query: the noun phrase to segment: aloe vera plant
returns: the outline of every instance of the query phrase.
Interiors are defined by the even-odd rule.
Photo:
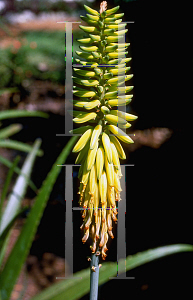
[[[76,98],[73,103],[75,109],[72,113],[74,122],[81,125],[78,129],[74,129],[71,133],[81,133],[82,135],[73,149],[73,152],[79,152],[75,163],[81,164],[79,172],[80,186],[79,191],[80,197],[79,204],[83,207],[82,216],[84,220],[81,228],[84,233],[82,240],[84,244],[90,235],[93,242],[91,248],[92,253],[100,252],[104,260],[106,256],[108,236],[113,238],[112,227],[112,221],[117,221],[117,214],[116,201],[120,200],[121,187],[120,180],[121,175],[120,159],[126,159],[125,153],[119,140],[129,144],[134,142],[124,131],[132,125],[129,122],[138,118],[134,115],[118,110],[119,106],[124,106],[130,102],[133,95],[128,93],[133,89],[133,86],[125,86],[125,82],[132,78],[132,74],[125,75],[131,69],[125,65],[132,59],[126,57],[126,50],[130,44],[122,43],[122,39],[126,32],[125,26],[120,18],[125,14],[117,14],[119,6],[107,10],[107,2],[103,1],[100,6],[100,13],[85,5],[84,5],[87,15],[80,18],[89,26],[79,25],[80,29],[88,36],[78,40],[81,51],[75,51],[80,58],[75,60],[80,66],[75,68],[73,80],[75,85],[73,93]]]
[[[81,66],[74,69],[75,76],[73,78],[75,84],[73,92],[74,96],[78,98],[73,101],[75,109],[72,113],[74,122],[78,124],[86,123],[86,125],[72,131],[72,133],[81,133],[82,135],[73,149],[73,152],[79,152],[75,162],[81,165],[78,176],[80,180],[79,194],[80,194],[79,204],[83,207],[82,213],[83,221],[81,228],[84,233],[82,240],[84,244],[90,235],[92,240],[91,253],[90,299],[97,299],[98,289],[99,265],[99,255],[101,254],[103,261],[107,257],[107,244],[109,236],[113,239],[112,224],[117,221],[117,212],[116,201],[120,201],[121,186],[120,181],[121,174],[120,159],[126,159],[126,155],[119,140],[129,144],[134,142],[124,131],[132,125],[129,123],[138,117],[119,110],[119,106],[124,106],[130,102],[133,95],[128,94],[133,88],[133,86],[125,86],[125,82],[132,78],[132,74],[125,75],[131,69],[125,65],[132,58],[126,58],[127,50],[129,44],[125,44],[124,35],[127,32],[121,18],[125,13],[117,14],[119,6],[107,10],[107,2],[103,1],[100,5],[100,12],[84,5],[87,15],[80,18],[86,22],[89,26],[79,25],[80,29],[88,36],[78,40],[81,45],[79,46],[81,51],[75,51],[80,58],[75,61]]]

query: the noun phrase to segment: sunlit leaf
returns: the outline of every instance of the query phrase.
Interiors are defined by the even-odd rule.
[[[4,211],[2,215],[0,226],[0,234],[4,233],[3,232],[9,224],[13,220],[15,216],[18,212],[20,208],[21,204],[21,202],[25,194],[27,187],[28,184],[26,178],[29,178],[31,174],[32,168],[34,164],[36,156],[41,144],[41,140],[39,138],[35,143],[31,151],[28,155],[25,161],[21,170],[22,174],[26,175],[25,176],[21,175],[19,175],[14,186],[12,191],[8,199],[8,201]]]
[[[37,193],[37,189],[33,182],[23,174],[22,173],[20,169],[17,167],[15,167],[14,170],[14,172],[20,175],[22,174],[22,175],[27,178],[26,179],[28,183],[28,184],[35,193]],[[4,165],[9,168],[11,168],[13,165],[13,163],[4,157],[0,155],[0,163]]]
[[[10,183],[15,169],[19,161],[20,157],[18,156],[17,156],[14,161],[10,168],[8,173],[4,184],[3,187],[1,195],[0,210],[0,217],[1,215],[1,214],[3,203],[5,199]]]
[[[3,139],[1,140],[0,141],[0,147],[13,149],[16,150],[26,152],[30,152],[32,150],[32,146],[29,145],[18,141],[15,141],[7,139]],[[40,148],[37,153],[38,156],[42,156],[43,154],[43,152]]]

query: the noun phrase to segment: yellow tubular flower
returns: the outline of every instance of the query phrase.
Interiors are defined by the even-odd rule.
[[[103,260],[106,257],[108,237],[113,238],[113,221],[117,222],[117,212],[116,201],[120,201],[121,186],[120,181],[121,174],[120,160],[127,159],[121,142],[129,144],[134,142],[125,132],[131,125],[129,122],[136,120],[136,116],[119,110],[119,107],[125,106],[131,102],[133,95],[129,93],[134,87],[131,85],[123,87],[123,83],[132,79],[132,74],[125,75],[131,69],[125,65],[132,59],[125,57],[129,43],[122,43],[121,39],[127,31],[121,22],[121,18],[124,14],[117,13],[119,6],[107,10],[107,4],[104,0],[101,4],[99,12],[85,5],[86,16],[81,16],[81,19],[86,22],[89,26],[79,26],[87,36],[82,39],[79,39],[81,51],[76,51],[77,55],[82,59],[76,59],[77,64],[84,65],[74,68],[74,74],[73,78],[75,86],[73,92],[74,96],[73,103],[75,110],[69,112],[73,117],[73,121],[81,127],[71,130],[71,133],[82,134],[72,151],[78,154],[75,163],[81,164],[78,176],[80,180],[79,195],[79,204],[82,208],[82,213],[83,223],[81,227],[83,234],[82,242],[85,243],[90,236],[92,240],[91,250],[93,254],[100,249]]]

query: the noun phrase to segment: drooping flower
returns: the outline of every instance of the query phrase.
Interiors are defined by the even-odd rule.
[[[127,105],[131,100],[133,95],[128,94],[134,87],[122,85],[128,80],[132,79],[133,74],[125,75],[131,67],[126,67],[126,63],[130,61],[130,58],[126,58],[126,50],[129,44],[120,42],[127,30],[125,30],[125,24],[120,24],[122,20],[120,19],[124,14],[116,14],[120,6],[107,10],[107,1],[102,1],[99,12],[85,5],[86,17],[81,15],[81,19],[86,22],[89,26],[79,26],[88,36],[78,40],[81,51],[76,52],[80,59],[76,59],[77,64],[83,66],[74,68],[75,77],[73,77],[75,85],[73,92],[77,100],[73,100],[73,104],[76,109],[73,113],[75,123],[80,124],[86,123],[86,125],[72,130],[72,133],[82,134],[72,152],[79,152],[75,163],[81,164],[78,176],[80,180],[79,194],[80,196],[79,203],[82,208],[83,223],[81,227],[84,233],[82,240],[84,244],[90,235],[92,239],[91,251],[95,253],[99,246],[101,250],[102,257],[104,260],[106,256],[108,236],[113,238],[112,227],[113,222],[117,221],[117,212],[116,201],[120,200],[121,187],[120,180],[121,175],[120,159],[126,159],[125,153],[119,140],[129,144],[134,142],[124,131],[132,125],[129,122],[138,118],[134,115],[120,111],[118,107]]]

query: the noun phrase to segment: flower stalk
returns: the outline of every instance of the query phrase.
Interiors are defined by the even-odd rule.
[[[75,51],[80,58],[75,60],[80,67],[74,68],[74,75],[73,79],[75,84],[73,91],[74,97],[73,104],[75,109],[70,113],[74,116],[73,121],[81,126],[71,131],[71,133],[82,134],[72,151],[78,154],[75,163],[81,164],[79,171],[80,186],[78,194],[80,195],[79,204],[82,208],[82,213],[83,223],[81,227],[83,234],[82,242],[85,243],[90,236],[92,242],[91,249],[92,255],[91,266],[92,270],[91,277],[96,279],[98,273],[98,263],[99,257],[96,256],[97,246],[101,254],[103,261],[106,257],[108,237],[113,238],[113,222],[117,222],[117,209],[116,204],[120,199],[121,188],[120,179],[121,175],[120,159],[126,159],[125,153],[120,141],[130,144],[134,141],[124,132],[131,126],[130,122],[136,120],[136,116],[119,110],[118,107],[127,105],[132,99],[133,94],[129,94],[134,86],[125,86],[125,82],[132,78],[132,74],[125,75],[131,69],[125,65],[132,59],[126,57],[126,50],[130,44],[120,42],[124,35],[127,31],[121,22],[121,17],[125,14],[117,14],[119,6],[115,7],[111,9],[107,9],[107,2],[103,1],[100,6],[100,13],[85,5],[86,16],[81,16],[81,19],[86,22],[88,26],[81,25],[79,26],[88,36],[78,40],[81,45],[79,46],[82,51]],[[97,272],[93,271],[95,266]]]
[[[90,300],[97,300],[98,298],[98,289],[99,271],[99,256],[97,255],[97,251],[96,253],[92,253],[91,258],[90,267],[91,271],[90,276]]]

